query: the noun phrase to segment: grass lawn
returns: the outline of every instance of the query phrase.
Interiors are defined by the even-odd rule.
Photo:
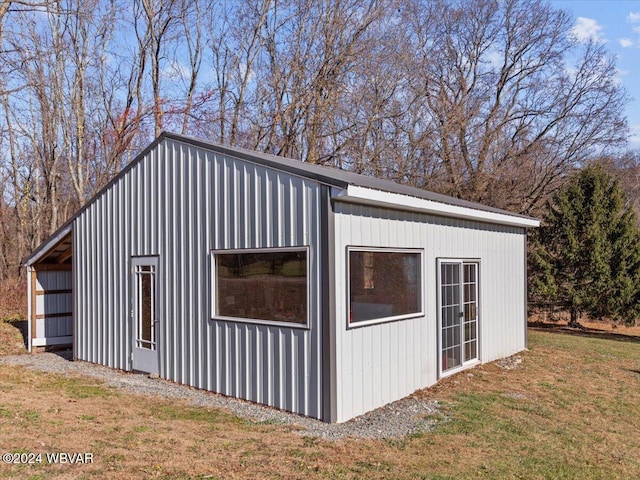
[[[14,367],[0,368],[0,452],[93,452],[93,465],[0,465],[0,478],[319,478],[516,478],[583,479],[640,478],[640,338],[620,327],[617,334],[571,334],[529,329],[529,351],[521,353],[522,362],[507,370],[496,363],[484,365],[445,380],[434,387],[415,394],[437,399],[443,404],[435,431],[394,440],[345,440],[334,442],[298,436],[291,427],[247,422],[222,411],[190,407],[179,403],[127,394],[96,384],[95,379],[70,379]]]

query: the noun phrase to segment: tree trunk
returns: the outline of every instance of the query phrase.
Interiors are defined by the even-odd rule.
[[[570,320],[568,324],[568,326],[572,328],[576,328],[580,327],[580,325],[578,319],[579,319],[578,310],[574,308],[571,308],[570,313]]]

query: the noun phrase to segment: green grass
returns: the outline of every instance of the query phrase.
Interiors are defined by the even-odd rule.
[[[73,399],[84,399],[98,397],[106,397],[119,396],[120,394],[115,388],[92,384],[88,384],[85,379],[75,378],[68,378],[60,376],[53,376],[40,383],[38,387],[44,389],[52,391],[64,390],[67,396]]]
[[[43,437],[48,445],[41,450],[82,448],[95,452],[100,464],[72,470],[80,478],[239,478],[422,479],[640,479],[640,341],[533,331],[529,333],[529,350],[522,353],[520,368],[507,371],[492,363],[444,380],[435,388],[417,394],[439,401],[440,411],[423,421],[435,425],[433,430],[395,439],[330,441],[295,435],[289,426],[241,419],[223,410],[192,407],[178,401],[132,396],[83,378],[66,378],[15,367],[0,370],[0,429],[10,448],[28,451]],[[38,474],[48,478],[72,472],[44,466],[31,469],[11,467],[10,474],[16,479]],[[40,397],[38,405],[30,402]]]
[[[450,394],[451,403],[446,412],[452,420],[440,424],[435,431],[427,435],[441,444],[447,436],[454,442],[462,441],[471,451],[487,452],[470,465],[458,464],[458,471],[451,478],[539,478],[560,479],[631,478],[640,474],[638,456],[631,453],[640,447],[640,438],[635,432],[640,431],[640,374],[634,372],[640,365],[640,343],[569,335],[532,332],[523,370],[507,375],[503,382],[475,392],[473,386]],[[518,397],[508,396],[504,390],[515,389],[523,392]],[[622,463],[616,454],[610,455],[610,451],[625,452]],[[456,467],[440,463],[445,470]],[[448,474],[428,478],[449,478]]]

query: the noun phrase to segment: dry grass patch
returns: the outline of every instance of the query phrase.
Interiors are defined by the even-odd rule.
[[[24,279],[14,278],[0,281],[0,356],[26,353],[25,342],[27,326],[26,319],[26,283]]]
[[[0,280],[0,319],[9,318],[26,318],[27,312],[27,305],[25,300],[27,296],[27,287],[25,278],[14,277],[9,279]]]
[[[518,356],[523,360],[488,364],[444,380],[435,387],[416,394],[439,400],[443,406],[434,432],[388,440],[345,440],[334,442],[299,436],[292,427],[252,423],[220,410],[190,407],[184,403],[126,394],[84,378],[71,379],[14,367],[0,368],[0,451],[93,452],[96,463],[89,465],[68,465],[0,466],[0,476],[19,478],[150,478],[476,478],[640,478],[640,463],[637,455],[640,445],[640,339],[633,336],[617,339],[534,331],[529,331],[530,350]]]
[[[27,352],[24,341],[23,330],[26,329],[26,321],[19,318],[12,318],[4,319],[0,318],[0,356],[21,354]]]

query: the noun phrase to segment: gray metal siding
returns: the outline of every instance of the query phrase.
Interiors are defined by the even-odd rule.
[[[130,257],[156,255],[159,259],[160,375],[174,381],[316,417],[321,417],[321,344],[319,291],[320,287],[320,186],[314,181],[276,171],[181,142],[166,139],[152,149],[78,216],[74,225],[76,292],[76,350],[78,358],[126,370],[131,370],[130,275]],[[211,250],[224,249],[299,246],[310,245],[310,329],[304,329],[211,320]]]
[[[46,271],[36,271],[35,314],[41,317],[36,319],[33,343],[36,347],[56,343],[63,337],[70,337],[72,333],[72,293],[59,291],[72,289],[72,278],[70,270],[58,271],[48,270]]]
[[[524,281],[525,229],[503,226],[336,202],[335,207],[335,282],[337,329],[336,341],[338,421],[343,421],[434,384],[438,378],[437,284],[436,265],[438,258],[467,258],[480,260],[480,359],[484,362],[510,355],[525,348],[525,333],[523,307],[525,300]],[[423,283],[424,287],[425,315],[418,318],[347,329],[347,289],[346,250],[349,245],[355,246],[424,248]]]

